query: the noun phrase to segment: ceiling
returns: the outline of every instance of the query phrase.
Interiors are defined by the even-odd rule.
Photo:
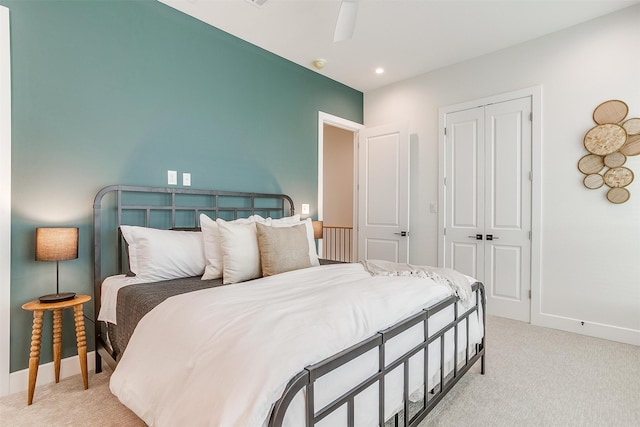
[[[640,0],[547,0],[539,1],[517,0],[490,1],[478,0],[359,0],[356,20],[352,39],[334,42],[334,31],[342,0],[267,0],[261,7],[248,0],[158,0],[172,7],[264,49],[360,91],[365,92],[414,76],[518,44],[639,3]],[[326,66],[320,70],[314,68],[313,61],[319,58],[326,59]],[[381,74],[374,73],[379,66],[386,70]]]

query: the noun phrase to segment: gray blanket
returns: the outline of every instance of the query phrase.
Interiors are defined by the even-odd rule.
[[[138,284],[124,287],[118,291],[116,313],[117,325],[108,324],[108,334],[114,357],[118,360],[124,351],[135,328],[142,317],[163,301],[172,296],[222,285],[222,279],[210,280],[202,280],[199,276],[187,278],[150,283]]]
[[[139,284],[123,287],[118,291],[116,311],[117,326],[108,322],[107,327],[108,336],[112,349],[112,355],[117,361],[124,351],[135,328],[141,319],[156,306],[168,298],[176,295],[214,287],[222,286],[222,279],[204,280],[200,276],[159,282]],[[341,262],[321,259],[320,265],[332,264]]]

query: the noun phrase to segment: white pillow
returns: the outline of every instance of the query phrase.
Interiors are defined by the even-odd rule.
[[[254,221],[248,223],[236,222],[228,222],[217,218],[217,222],[221,244],[223,259],[223,283],[227,284],[240,282],[260,277],[262,275],[256,229]]]
[[[204,247],[204,252],[206,260],[206,264],[204,273],[201,279],[204,280],[217,279],[222,277],[223,269],[223,258],[220,237],[217,222],[206,215],[201,213],[200,218]],[[240,223],[251,223],[251,218],[243,218],[233,221]]]
[[[202,232],[166,230],[134,226],[123,225],[120,228],[128,246],[129,262],[130,271],[135,274],[139,282],[150,282],[203,275],[205,267],[205,259]]]
[[[311,218],[308,218],[302,221],[296,222],[275,222],[279,220],[273,220],[269,221],[270,218],[267,218],[267,224],[276,227],[289,227],[294,226],[300,224],[305,224],[307,231],[307,236],[309,251],[309,259],[312,266],[318,266],[319,263],[314,236],[314,232]]]

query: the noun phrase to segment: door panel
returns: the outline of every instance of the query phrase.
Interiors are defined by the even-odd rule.
[[[366,225],[398,227],[399,221],[397,197],[399,192],[399,176],[398,166],[400,154],[400,142],[397,134],[384,135],[368,137],[365,154],[366,158],[365,178],[366,202]]]
[[[479,277],[478,266],[477,260],[482,259],[478,252],[479,251],[483,251],[483,246],[478,244],[460,243],[453,243],[451,246],[452,252],[449,258],[452,260],[452,265],[449,267],[469,276],[474,277]]]
[[[478,181],[478,133],[482,131],[482,118],[479,110],[464,112],[452,125],[451,139],[452,159],[451,180],[450,185],[452,197],[455,208],[452,212],[452,226],[462,228],[477,228],[482,217],[479,216],[478,205],[479,194],[482,190]]]
[[[490,218],[492,228],[511,229],[522,229],[522,223],[522,190],[523,186],[522,155],[522,147],[523,119],[521,109],[515,112],[510,109],[504,112],[494,110],[504,110],[505,106],[500,104],[499,106],[487,106],[487,112],[490,125],[487,129],[487,162],[486,169],[489,181],[489,190],[487,195],[489,199],[489,209],[492,214]]]
[[[528,322],[530,317],[530,261],[531,187],[530,175],[531,167],[531,98],[528,97],[446,114],[445,161],[445,231],[444,235],[445,255],[444,266],[454,268],[483,282],[487,291],[487,313]]]
[[[399,262],[399,240],[385,240],[369,238],[366,238],[364,244],[365,250],[363,259],[381,259],[395,262]]]
[[[493,285],[491,291],[492,293],[491,298],[502,298],[520,301],[520,293],[521,279],[520,275],[521,265],[521,251],[520,247],[507,246],[503,245],[492,245],[492,249],[490,253],[491,258],[490,263],[492,267],[489,271],[489,280]]]
[[[409,210],[409,160],[408,151],[409,139],[406,125],[388,125],[360,131],[358,155],[359,162],[358,197],[358,259],[380,259],[398,262],[408,262]]]

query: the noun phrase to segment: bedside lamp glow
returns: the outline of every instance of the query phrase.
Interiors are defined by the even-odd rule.
[[[43,303],[50,303],[64,301],[75,298],[76,294],[71,292],[59,293],[59,261],[69,260],[78,258],[78,228],[36,228],[36,240],[35,261],[56,261],[56,294],[51,294],[42,296],[38,299]]]
[[[312,221],[312,223],[314,234],[314,239],[322,239],[323,237],[323,221],[321,221],[315,220],[317,221]]]

